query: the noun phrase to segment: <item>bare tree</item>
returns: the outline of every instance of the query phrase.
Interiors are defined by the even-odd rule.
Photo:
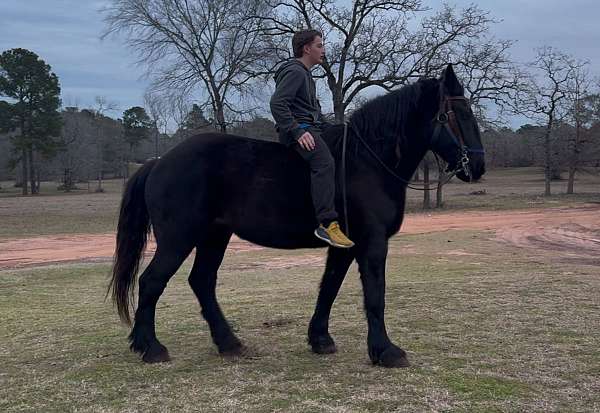
[[[61,136],[61,149],[56,158],[52,163],[51,167],[55,174],[63,177],[64,184],[63,188],[67,191],[74,188],[77,179],[88,179],[92,175],[97,176],[100,157],[104,158],[107,143],[104,137],[111,135],[120,124],[111,119],[109,123],[107,118],[98,116],[93,108],[80,110],[76,107],[71,106],[62,111],[63,126]]]
[[[580,154],[581,158],[581,163],[587,167],[598,168],[600,167],[600,81],[596,83],[594,93],[585,98],[586,116],[589,116],[589,127],[586,131],[585,146]],[[594,173],[598,174],[600,169],[596,169]],[[585,171],[588,172],[593,172],[591,168]]]
[[[321,30],[326,40],[327,57],[316,75],[325,78],[332,97],[333,108],[336,121],[343,122],[346,112],[360,93],[371,86],[377,86],[386,90],[405,84],[411,79],[427,75],[438,74],[448,61],[459,62],[472,77],[470,92],[479,99],[486,97],[500,97],[499,91],[515,83],[505,71],[513,69],[506,54],[511,42],[501,42],[488,38],[482,47],[475,47],[487,32],[492,21],[487,13],[474,6],[461,10],[447,6],[431,16],[422,19],[419,26],[410,21],[426,10],[419,0],[375,0],[355,1],[348,5],[332,0],[267,0],[273,8],[273,14],[266,19],[265,29],[268,34],[287,38],[289,43],[290,34],[296,30],[307,27]],[[282,58],[288,53],[285,47],[278,55]],[[471,51],[467,56],[465,50]]]
[[[186,119],[187,115],[191,111],[192,104],[188,101],[183,96],[179,95],[168,100],[170,103],[170,115],[173,120],[175,124],[177,129],[181,127],[184,123]]]
[[[545,188],[544,195],[551,196],[551,181],[553,177],[552,170],[556,163],[553,157],[553,131],[557,124],[565,118],[567,106],[566,99],[569,93],[569,81],[578,65],[572,57],[549,46],[538,48],[536,59],[529,65],[537,72],[530,78],[530,93],[527,101],[524,106],[526,114],[540,125],[544,125],[543,141]]]
[[[509,40],[499,40],[486,36],[473,39],[469,38],[464,41],[458,41],[450,47],[446,60],[454,63],[455,70],[465,89],[465,94],[469,98],[476,116],[480,124],[486,129],[492,127],[504,127],[508,121],[506,117],[520,112],[519,103],[524,98],[528,83],[528,74],[512,60],[509,51],[514,42]],[[494,109],[493,117],[489,115],[490,109]]]
[[[96,164],[98,185],[95,192],[105,192],[102,187],[104,160],[104,145],[105,141],[104,130],[102,127],[102,121],[107,111],[112,111],[117,109],[117,104],[113,102],[108,101],[106,97],[102,96],[95,96],[95,103],[94,107],[87,110],[92,114],[95,125],[95,133],[96,159],[94,163]]]
[[[71,106],[65,109],[62,114],[63,126],[61,136],[61,144],[62,148],[57,157],[59,163],[63,170],[63,182],[62,189],[67,192],[74,188],[74,181],[73,177],[77,175],[77,170],[82,159],[75,154],[83,146],[84,140],[85,120],[79,111],[77,107]]]
[[[238,106],[239,96],[247,90],[250,82],[257,74],[249,70],[261,57],[261,34],[259,28],[260,20],[248,17],[263,13],[264,2],[260,0],[112,0],[104,10],[107,27],[104,36],[114,33],[125,33],[129,47],[139,55],[139,62],[147,66],[147,74],[154,79],[153,88],[159,91],[176,89],[185,94],[199,93],[202,100],[201,107],[212,109],[215,126],[225,132],[227,127],[226,115],[230,113],[237,114],[241,111]]]
[[[423,195],[423,209],[431,209],[430,181],[430,173],[431,167],[434,162],[433,156],[428,152],[422,161],[421,164],[423,171],[423,186],[424,190]]]
[[[447,163],[441,159],[437,158],[437,172],[436,195],[436,208],[443,208],[444,204],[443,197],[443,187],[447,182],[449,174],[446,171],[447,167]]]
[[[594,108],[594,96],[591,91],[592,85],[588,62],[576,62],[571,75],[568,88],[567,101],[570,107],[567,117],[575,129],[569,138],[568,174],[567,194],[573,194],[575,177],[576,172],[581,168],[583,160],[581,156],[589,135],[589,128],[593,120]]]
[[[161,129],[166,135],[167,129],[166,131],[168,120],[168,100],[164,97],[147,91],[144,96],[144,100],[147,112],[152,121],[155,147],[155,158],[159,158],[161,154],[159,139]]]
[[[189,99],[189,97],[176,91],[171,91],[169,92],[160,94],[160,99],[162,99],[166,108],[166,113],[167,123],[172,127],[175,132],[171,136],[171,146],[181,142],[179,141],[185,137],[178,133],[183,127],[190,112],[193,106]]]

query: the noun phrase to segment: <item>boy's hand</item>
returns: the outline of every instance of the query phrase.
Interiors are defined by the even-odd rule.
[[[298,142],[302,148],[308,151],[311,151],[315,149],[315,142],[313,136],[309,133],[311,132],[305,132],[298,140]]]

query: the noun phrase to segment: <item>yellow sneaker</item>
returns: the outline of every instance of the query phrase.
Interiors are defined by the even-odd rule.
[[[315,236],[320,239],[326,242],[332,246],[342,248],[350,248],[355,245],[341,230],[337,221],[332,221],[326,229],[322,224],[314,231]]]

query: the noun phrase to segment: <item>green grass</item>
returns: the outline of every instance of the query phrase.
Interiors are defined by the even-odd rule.
[[[530,387],[517,380],[513,380],[495,377],[489,377],[481,375],[469,375],[454,373],[448,373],[441,377],[440,381],[447,386],[451,392],[455,393],[474,401],[492,401],[523,397],[531,393]]]
[[[293,265],[294,258],[321,254],[325,251],[290,251],[264,250],[242,253],[228,252],[220,274],[218,292],[223,310],[244,342],[258,353],[257,357],[233,361],[220,358],[210,340],[210,334],[185,278],[192,262],[188,260],[168,285],[157,308],[157,333],[174,358],[169,364],[145,365],[126,348],[128,329],[120,325],[110,304],[103,301],[109,266],[96,264],[59,266],[0,272],[0,411],[106,411],[257,411],[305,412],[472,411],[597,411],[600,407],[600,332],[598,328],[600,284],[595,267],[557,261],[549,254],[516,249],[493,241],[491,232],[449,231],[443,233],[394,237],[391,242],[387,275],[387,325],[391,338],[409,352],[412,367],[396,371],[373,367],[368,360],[361,288],[356,268],[353,264],[332,311],[331,330],[340,351],[336,355],[322,356],[311,354],[305,340],[323,264]],[[270,268],[274,261],[287,260],[290,265]],[[475,255],[452,255],[458,249]]]

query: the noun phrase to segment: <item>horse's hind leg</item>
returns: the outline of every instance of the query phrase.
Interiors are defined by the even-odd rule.
[[[166,347],[161,344],[156,337],[155,330],[155,311],[158,300],[169,280],[189,254],[192,248],[185,247],[175,241],[171,243],[164,242],[158,244],[155,255],[139,279],[139,296],[138,305],[135,315],[135,324],[129,337],[131,350],[141,354],[144,362],[161,362],[169,360],[169,355]]]
[[[225,355],[235,355],[242,354],[245,348],[237,337],[233,333],[218,304],[216,294],[217,271],[221,263],[232,233],[226,228],[215,226],[209,232],[205,240],[196,246],[196,257],[189,278],[189,283],[200,303],[202,315],[208,323],[213,341],[217,345],[219,353]]]
[[[308,341],[314,353],[324,354],[336,352],[336,347],[334,342],[328,331],[328,325],[331,308],[350,265],[354,257],[352,250],[334,248],[329,248],[325,271],[322,280],[314,314],[309,325],[308,336]]]

